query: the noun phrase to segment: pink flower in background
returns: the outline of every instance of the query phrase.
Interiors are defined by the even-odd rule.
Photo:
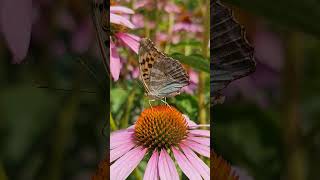
[[[126,7],[122,6],[110,6],[110,21],[111,23],[125,26],[131,29],[135,28],[135,26],[125,17],[121,16],[121,14],[134,14],[134,11]]]
[[[138,28],[140,28],[144,27],[145,23],[144,20],[144,16],[140,14],[136,14],[132,16],[132,21],[134,25]]]
[[[111,39],[110,40],[110,68],[111,74],[114,80],[117,81],[119,78],[121,66],[120,58],[118,54],[117,49]]]
[[[189,22],[179,22],[174,25],[173,30],[174,32],[183,31],[195,33],[199,33],[203,32],[203,29],[201,25],[195,23]]]
[[[199,158],[197,154],[210,158],[210,130],[197,130],[201,126],[191,121],[187,116],[182,114],[174,108],[166,105],[156,106],[144,110],[134,125],[126,129],[117,131],[112,133],[110,139],[110,163],[112,163],[110,170],[110,179],[119,180],[126,179],[130,174],[138,165],[143,158],[149,154],[151,155],[146,167],[144,175],[144,180],[152,180],[156,179],[169,180],[178,180],[179,176],[174,162],[168,151],[172,152],[174,159],[184,174],[190,179],[201,179],[210,180],[210,168]]]
[[[173,3],[169,2],[165,5],[165,8],[164,8],[166,12],[171,13],[180,13],[181,11],[180,7]]]
[[[183,91],[189,94],[194,94],[194,92],[197,88],[198,86],[199,78],[198,73],[193,70],[189,70],[188,74],[189,74],[190,79],[190,83],[189,85],[182,88],[182,92]]]
[[[139,47],[140,37],[125,32],[121,32],[121,26],[123,26],[131,29],[135,28],[135,25],[124,15],[133,14],[134,14],[134,11],[128,8],[121,6],[111,6],[110,9],[110,19],[111,23],[115,24],[115,26],[120,25],[120,27],[118,31],[113,33],[113,37],[119,41],[113,42],[111,37],[110,39],[110,67],[111,75],[116,82],[119,78],[121,66],[120,58],[117,51],[117,47],[120,45],[127,46],[137,54],[138,52]]]
[[[38,12],[33,7],[32,0],[2,0],[0,3],[0,33],[2,33],[4,38],[6,41],[7,45],[11,52],[13,56],[12,63],[21,63],[26,56],[28,51],[31,35],[32,24],[34,20],[34,15]]]
[[[133,3],[133,8],[136,9],[142,8],[143,7],[145,9],[149,10],[153,9],[155,4],[151,1],[149,0],[138,0],[140,1],[135,1],[134,5]]]

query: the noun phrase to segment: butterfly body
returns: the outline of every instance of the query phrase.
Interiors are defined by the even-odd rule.
[[[179,61],[172,58],[157,50],[151,40],[146,38],[142,38],[140,42],[139,53],[140,74],[140,78],[144,86],[146,91],[146,95],[151,99],[160,99],[168,97],[172,97],[180,94],[180,89],[189,84],[189,77],[185,70]]]

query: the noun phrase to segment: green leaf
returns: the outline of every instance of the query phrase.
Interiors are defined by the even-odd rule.
[[[178,53],[175,53],[171,54],[171,57],[178,60],[182,63],[190,66],[194,68],[195,69],[209,73],[210,71],[210,64],[209,60],[205,58],[201,55],[197,54],[192,54],[188,56],[183,55],[183,54]]]
[[[115,112],[119,111],[120,107],[124,104],[127,99],[128,95],[128,92],[121,88],[114,88],[116,89],[112,89],[110,93],[111,101],[111,106],[112,104],[111,108],[112,112]]]
[[[226,2],[236,6],[244,9],[256,15],[264,17],[270,21],[297,30],[303,31],[307,33],[315,35],[320,37],[320,23],[318,23],[320,16],[320,10],[319,12],[320,5],[320,1],[310,0],[303,0],[305,1],[297,0],[285,0],[275,1],[257,0],[253,1],[233,0],[226,0]]]

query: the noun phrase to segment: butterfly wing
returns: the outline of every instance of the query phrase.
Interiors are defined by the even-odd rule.
[[[146,91],[147,91],[148,94],[150,91],[149,87],[150,81],[150,72],[156,59],[159,58],[163,57],[164,55],[157,50],[151,40],[150,40],[146,38],[142,38],[140,41],[139,54],[139,58],[140,76],[140,80],[142,81]]]
[[[219,2],[219,1],[215,1],[211,3],[213,11],[211,11],[211,39],[212,43],[211,50],[212,52],[210,65],[211,69],[210,78],[211,93],[214,98],[220,95],[220,91],[224,88],[231,82],[242,77],[246,76],[251,73],[255,71],[254,50],[249,44],[245,37],[245,32],[243,28],[236,22],[234,18],[231,10],[224,6]]]
[[[151,68],[150,77],[150,83],[149,85],[150,89],[154,91],[156,95],[162,98],[163,97],[168,97],[176,95],[182,87],[187,86],[189,83],[189,77],[185,70],[179,61],[169,57],[165,56],[165,57],[156,60],[152,69]]]

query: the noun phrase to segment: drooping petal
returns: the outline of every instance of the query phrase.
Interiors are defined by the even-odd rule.
[[[2,0],[0,7],[0,31],[2,32],[10,50],[13,55],[13,63],[19,63],[26,57],[29,46],[31,34],[32,20],[33,17],[32,0]]]
[[[183,141],[182,140],[182,144],[187,145],[187,146],[201,155],[205,156],[206,157],[210,157],[210,150],[209,146],[207,146],[197,143],[193,141],[187,140],[187,139]]]
[[[111,150],[110,151],[110,162],[112,162],[119,158],[120,157],[125,154],[135,146],[134,142],[133,141],[129,141],[125,143],[120,145],[115,148]]]
[[[185,155],[189,160],[189,161],[192,165],[200,174],[205,180],[209,180],[210,178],[210,170],[208,166],[193,152],[190,148],[182,144],[181,143],[180,147],[183,151]]]
[[[134,169],[140,162],[143,158],[145,154],[147,151],[147,149],[140,146],[137,147],[128,152],[112,164],[110,168],[110,179],[115,180],[123,180],[127,178]]]
[[[189,161],[181,151],[174,147],[172,147],[172,151],[175,158],[179,166],[183,172],[189,179],[193,180],[197,180],[201,179],[201,177],[198,171],[193,167]]]
[[[188,126],[197,126],[197,124],[195,122],[191,121],[189,117],[187,115],[183,114],[182,116],[184,117],[186,121]]]
[[[189,136],[186,138],[189,140],[191,140],[203,145],[210,146],[210,138],[203,137]]]
[[[134,14],[134,11],[132,9],[122,6],[110,6],[110,12],[115,13],[119,13],[130,14]]]
[[[119,56],[116,48],[112,41],[110,39],[110,68],[111,74],[115,82],[116,81],[119,79],[119,78],[121,66],[120,58]]]
[[[159,155],[157,150],[154,150],[154,151],[149,161],[148,162],[145,172],[144,177],[143,179],[146,180],[157,180],[159,179],[158,168],[158,163]]]
[[[133,135],[134,133],[133,131],[121,130],[119,131],[118,131],[111,133],[110,138],[110,149],[113,149],[125,143],[131,142],[132,140]]]
[[[122,25],[127,27],[131,29],[134,29],[135,27],[133,23],[132,23],[127,19],[121,16],[116,14],[110,13],[110,22],[116,24]]]
[[[179,176],[176,169],[175,165],[173,161],[170,157],[168,153],[167,153],[165,149],[162,149],[160,153],[158,164],[158,166],[159,176],[161,180],[179,180]]]
[[[208,130],[191,130],[188,132],[196,136],[201,136],[210,137],[210,131]]]
[[[138,54],[139,49],[140,39],[139,37],[131,34],[125,33],[117,33],[116,36],[117,38],[121,39],[122,42],[129,47],[137,54]]]

